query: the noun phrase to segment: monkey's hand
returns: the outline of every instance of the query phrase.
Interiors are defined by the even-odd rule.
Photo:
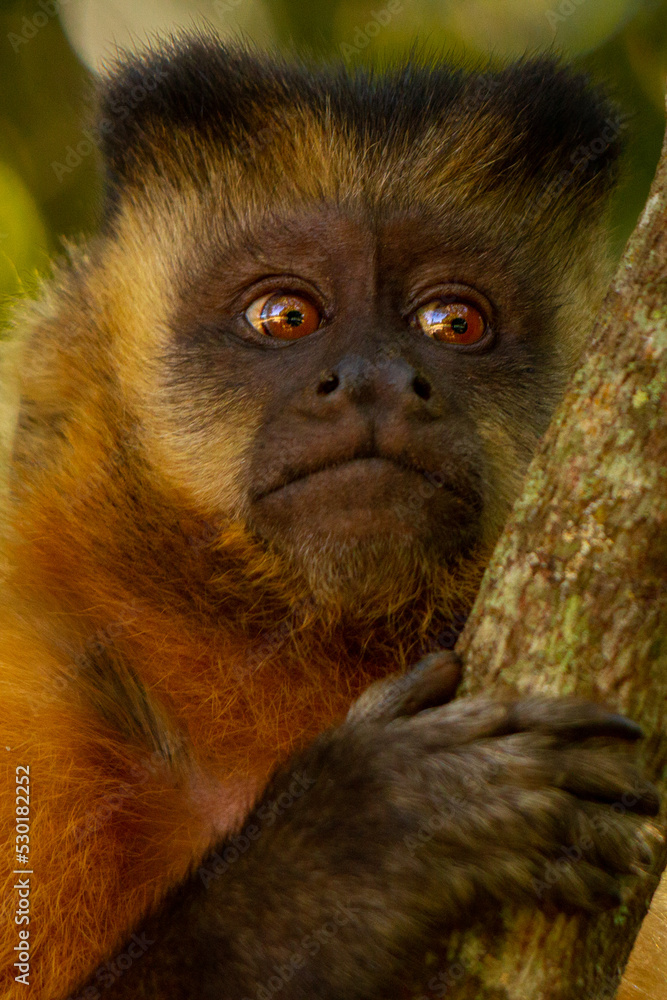
[[[457,686],[456,660],[440,656],[402,678],[373,686],[353,707],[346,721],[294,756],[274,776],[239,836],[223,843],[150,925],[147,934],[161,943],[153,955],[184,987],[168,995],[236,1000],[280,993],[280,997],[359,1000],[382,996],[396,970],[423,937],[431,920],[454,929],[483,914],[484,904],[516,901],[536,906],[546,899],[568,908],[595,909],[620,903],[623,879],[651,862],[650,833],[638,817],[657,813],[656,790],[641,778],[628,753],[628,745],[642,735],[635,723],[587,702],[545,697],[500,701],[480,696],[437,706]],[[171,954],[183,953],[183,937],[187,938],[188,972],[171,967]],[[163,996],[157,988],[149,988],[146,996]]]

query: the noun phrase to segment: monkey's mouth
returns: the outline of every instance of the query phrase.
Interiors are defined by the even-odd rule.
[[[467,536],[478,520],[481,507],[481,495],[460,477],[440,477],[406,459],[376,454],[356,454],[341,461],[325,462],[315,467],[287,470],[255,492],[252,498],[252,521],[262,535],[286,537],[296,532],[309,537],[349,539],[375,538],[380,535],[407,536],[433,542],[440,537],[446,547]]]
[[[374,452],[349,454],[336,461],[326,461],[313,465],[264,471],[264,479],[252,494],[249,522],[260,536],[284,546],[327,548],[333,546],[345,552],[356,546],[375,548],[383,538],[387,545],[391,538],[432,554],[446,557],[469,546],[477,533],[482,507],[481,492],[461,461],[453,472],[449,463],[442,462],[440,475],[403,457]]]
[[[339,473],[344,478],[349,474],[363,476],[386,472],[392,469],[417,477],[428,485],[425,489],[435,490],[444,488],[442,478],[426,469],[400,457],[383,455],[376,452],[364,452],[340,460],[328,461],[309,467],[284,470],[279,478],[271,484],[251,492],[251,502],[256,503],[273,494],[315,477],[331,474]],[[447,482],[446,486],[454,493],[458,492],[455,485]]]

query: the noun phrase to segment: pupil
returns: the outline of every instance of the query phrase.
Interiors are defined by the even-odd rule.
[[[455,334],[463,334],[467,331],[468,325],[466,320],[462,317],[454,317],[451,322],[451,328]]]
[[[290,309],[285,315],[285,320],[287,324],[293,327],[296,327],[302,324],[304,318],[302,312],[297,309]]]

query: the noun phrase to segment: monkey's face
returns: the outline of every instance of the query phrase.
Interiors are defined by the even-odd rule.
[[[241,520],[262,542],[304,572],[315,595],[348,604],[401,587],[404,598],[494,543],[587,330],[606,268],[595,263],[598,244],[584,224],[596,221],[608,178],[600,159],[593,178],[581,175],[583,197],[574,183],[548,188],[582,138],[600,127],[599,113],[589,104],[579,124],[571,124],[583,84],[561,79],[554,68],[510,69],[494,81],[494,97],[476,90],[478,79],[416,69],[406,93],[401,77],[378,84],[293,70],[292,88],[249,58],[241,74],[225,55],[217,91],[188,63],[189,104],[179,94],[178,66],[151,106],[141,106],[137,134],[114,134],[108,157],[119,178],[103,278],[128,407],[143,432],[146,457],[189,512],[216,525]],[[174,139],[166,128],[172,102]]]
[[[246,508],[250,522],[261,535],[316,568],[316,578],[373,578],[390,573],[393,559],[449,560],[479,538],[484,508],[484,451],[470,401],[457,401],[457,382],[464,376],[465,364],[492,348],[493,308],[481,289],[459,280],[461,272],[425,221],[407,217],[373,227],[368,219],[333,210],[308,213],[271,232],[269,275],[245,287],[234,332],[241,342],[232,347],[246,374],[248,395],[265,396],[262,418],[248,453]]]
[[[454,204],[446,210],[425,205],[375,216],[359,206],[315,205],[263,217],[253,235],[208,264],[189,280],[187,295],[171,320],[172,338],[161,375],[179,440],[189,454],[178,470],[180,481],[214,517],[240,516],[260,537],[305,569],[312,591],[322,598],[352,601],[396,589],[396,573],[409,593],[428,577],[494,540],[550,410],[554,376],[553,325],[532,267],[516,246],[507,246],[478,215]]]
[[[516,377],[517,365],[531,365],[532,347],[515,341],[499,343],[497,311],[489,298],[489,277],[475,261],[474,252],[465,263],[453,245],[451,230],[422,217],[399,217],[373,228],[368,219],[338,210],[318,210],[263,226],[262,263],[248,259],[246,274],[220,278],[217,300],[231,303],[223,312],[200,318],[200,329],[185,331],[196,383],[217,368],[216,387],[222,397],[256,401],[257,426],[245,455],[243,510],[260,533],[280,546],[347,548],[374,544],[384,537],[427,548],[446,559],[478,539],[484,519],[486,479],[490,470],[484,447],[484,424],[508,388],[507,375],[497,371],[500,355]]]

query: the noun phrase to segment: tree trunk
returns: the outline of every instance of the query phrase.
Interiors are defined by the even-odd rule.
[[[586,357],[531,466],[522,498],[515,508],[485,576],[473,613],[457,647],[470,668],[465,675],[465,694],[509,684],[523,692],[575,693],[601,700],[640,721],[647,735],[643,750],[648,776],[667,792],[667,744],[664,737],[667,706],[667,139],[649,199],[603,304]],[[493,928],[461,936],[432,967],[428,997],[446,995],[449,1000],[598,1000],[614,997],[620,976],[660,875],[642,884],[627,906],[598,918],[558,916],[553,920],[534,910],[504,909]]]

